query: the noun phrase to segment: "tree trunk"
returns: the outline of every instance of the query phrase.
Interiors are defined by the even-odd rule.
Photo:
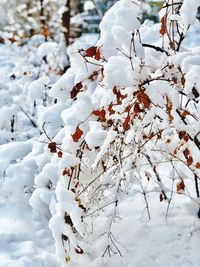
[[[70,5],[70,0],[67,0],[66,5],[67,10],[63,13],[62,18],[62,25],[64,29],[64,34],[66,46],[70,45],[69,44],[70,30],[70,12],[71,14],[70,10],[71,12]]]

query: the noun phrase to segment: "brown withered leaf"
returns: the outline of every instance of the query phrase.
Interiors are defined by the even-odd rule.
[[[142,103],[144,107],[145,108],[149,108],[151,103],[151,101],[149,97],[144,91],[140,91],[137,95],[137,100],[138,98],[139,103]]]
[[[176,187],[177,191],[177,193],[181,194],[185,189],[185,185],[183,180],[181,180],[181,181],[177,183]]]
[[[172,121],[174,118],[172,114],[171,114],[173,106],[171,101],[170,101],[168,97],[167,96],[166,110],[170,121]]]
[[[167,15],[164,15],[161,19],[161,26],[160,33],[162,36],[166,34],[167,32]]]
[[[106,116],[105,118],[106,114],[106,111],[103,109],[99,110],[95,110],[91,113],[94,114],[96,116],[97,116],[102,120],[100,121],[104,121],[102,122],[106,121]]]
[[[94,81],[95,81],[98,75],[98,73],[99,72],[95,71],[88,77],[89,80]]]
[[[200,169],[200,162],[197,162],[195,166],[197,169]]]
[[[159,198],[160,198],[160,202],[162,202],[164,199],[164,197],[162,193],[160,193]]]
[[[192,165],[193,161],[193,157],[191,156],[189,156],[187,160],[187,165],[190,166]]]
[[[95,46],[93,46],[89,48],[85,51],[87,57],[94,57],[96,53],[97,49],[97,47]]]
[[[101,59],[100,48],[97,48],[96,51],[94,58],[98,61]]]
[[[110,115],[115,114],[115,110],[113,110],[113,104],[111,103],[108,108],[109,112]]]
[[[63,154],[63,152],[62,151],[58,151],[58,153],[57,154],[59,158],[62,158]]]
[[[69,177],[70,173],[70,170],[66,168],[65,168],[62,173],[63,176],[68,175]]]
[[[125,131],[129,129],[130,128],[129,123],[130,119],[130,115],[128,114],[124,122],[123,121],[123,125],[122,125]]]
[[[83,135],[83,131],[78,127],[77,127],[75,132],[72,136],[74,142],[78,142],[82,135]]]
[[[52,142],[48,144],[48,148],[49,148],[51,153],[56,153],[57,152],[56,143],[54,142]]]
[[[188,148],[186,148],[183,152],[184,155],[187,160],[190,154],[190,152]]]
[[[79,246],[78,245],[76,249],[75,247],[75,252],[78,254],[83,254],[84,253],[83,249]]]
[[[73,88],[71,92],[71,97],[72,99],[76,97],[79,92],[80,92],[83,87],[82,83],[80,82],[76,84]]]
[[[136,102],[134,106],[134,116],[137,116],[138,113],[142,111],[141,110],[138,102]]]

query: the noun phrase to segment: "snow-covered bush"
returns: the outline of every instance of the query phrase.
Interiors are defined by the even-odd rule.
[[[131,192],[141,192],[146,206],[147,216],[151,219],[151,213],[148,202],[152,194],[157,194],[159,202],[166,203],[166,218],[169,213],[171,203],[175,194],[184,194],[199,205],[199,197],[200,161],[198,156],[200,147],[200,107],[199,103],[200,81],[199,77],[200,65],[200,47],[191,49],[184,47],[183,42],[189,28],[194,22],[199,1],[179,0],[164,1],[164,5],[160,13],[161,23],[159,29],[150,25],[140,25],[138,18],[140,11],[140,0],[120,0],[105,15],[100,25],[101,35],[96,45],[85,50],[80,50],[70,55],[71,68],[55,83],[50,91],[50,96],[58,101],[54,107],[49,108],[41,115],[39,123],[47,142],[46,153],[52,156],[35,180],[37,188],[31,199],[33,211],[45,203],[50,221],[49,225],[55,240],[56,254],[63,267],[68,263],[75,267],[85,263],[87,267],[95,257],[92,264],[106,267],[106,257],[115,254],[122,256],[119,243],[113,234],[113,225],[119,218],[118,207],[125,195]],[[200,217],[198,208],[195,213]]]

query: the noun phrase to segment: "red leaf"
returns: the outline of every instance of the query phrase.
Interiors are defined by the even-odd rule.
[[[125,110],[123,111],[128,112],[131,110],[132,106],[133,105],[128,105],[125,109]]]
[[[126,95],[122,95],[120,90],[115,87],[113,88],[113,92],[116,96],[117,100],[117,104],[121,104],[123,99],[127,97],[127,93]]]
[[[48,144],[48,148],[49,148],[51,153],[56,153],[57,152],[56,143],[54,142],[52,142]]]
[[[57,154],[59,158],[62,158],[63,155],[62,151],[59,151]]]
[[[190,154],[190,152],[188,148],[186,148],[183,152],[184,155],[187,160]]]
[[[192,165],[193,161],[193,157],[191,156],[189,156],[187,160],[187,162],[188,166]]]
[[[70,170],[65,168],[63,171],[62,175],[64,176],[67,175],[69,176],[70,174]]]
[[[80,82],[76,84],[77,91],[78,89],[80,91],[83,87],[82,83]]]
[[[196,166],[197,169],[200,169],[200,162],[197,162],[195,166]]]
[[[83,135],[83,131],[78,127],[77,127],[75,132],[72,136],[74,142],[78,142],[82,135]]]
[[[99,117],[102,121],[106,121],[105,114],[106,116],[106,113],[104,109],[100,110],[95,110],[91,113]]]
[[[113,104],[111,103],[108,108],[109,112],[110,115],[115,114],[115,111],[113,109]]]
[[[151,134],[149,136],[149,140],[151,140],[155,135],[152,131]]]
[[[162,36],[167,32],[167,28],[166,24],[167,20],[167,16],[166,15],[162,17],[161,20],[161,26],[160,33]]]
[[[128,124],[129,124],[130,119],[130,115],[128,114],[124,122],[123,123],[123,127],[125,131],[129,129],[130,128]]]
[[[188,134],[187,136],[186,134],[183,138],[185,142],[188,142],[189,140]]]
[[[136,116],[141,110],[138,102],[136,102],[134,106],[134,115]]]
[[[87,57],[92,57],[96,55],[97,47],[93,46],[89,48],[85,51]]]
[[[181,182],[180,180],[179,184],[178,182],[176,186],[177,190],[177,193],[181,194],[182,192],[183,190],[184,192],[185,186],[183,179]]]
[[[151,102],[149,97],[144,91],[140,91],[137,96],[139,102],[143,104],[144,106],[144,108],[149,108]]]
[[[83,87],[83,86],[81,82],[80,82],[76,84],[73,88],[71,92],[71,98],[75,98],[79,92],[80,92]]]
[[[185,83],[186,81],[184,76],[183,75],[181,79],[181,83],[184,89],[185,86]]]
[[[179,134],[179,138],[182,139],[186,134],[186,132],[184,131],[180,131]]]
[[[172,103],[167,96],[167,99],[166,110],[169,117],[169,119],[171,122],[174,118],[172,114],[171,115],[173,107]]]
[[[101,58],[100,49],[99,47],[96,51],[94,59],[95,58],[98,62]]]

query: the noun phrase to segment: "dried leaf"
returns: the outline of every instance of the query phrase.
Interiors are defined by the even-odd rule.
[[[176,187],[177,189],[177,193],[181,194],[182,192],[183,190],[184,192],[185,186],[184,182],[182,179],[181,181],[177,183]]]
[[[83,135],[83,131],[78,127],[77,127],[75,132],[72,136],[74,142],[78,142],[82,135]]]
[[[160,198],[160,202],[162,202],[164,199],[163,194],[161,192],[159,198]]]
[[[117,104],[121,105],[122,104],[122,100],[127,97],[127,93],[126,95],[122,95],[120,90],[115,87],[113,88],[113,92],[116,96],[117,100]]]
[[[128,114],[124,122],[123,123],[123,127],[125,131],[129,129],[130,128],[129,123],[130,119],[130,115]]]
[[[143,91],[140,91],[137,96],[138,102],[143,104],[144,108],[149,108],[151,103],[149,96]]]
[[[62,158],[63,154],[62,151],[58,151],[57,155],[58,155],[59,158]]]
[[[160,33],[162,36],[166,34],[167,32],[167,17],[165,14],[161,19],[161,26]]]
[[[56,153],[57,152],[56,143],[54,142],[52,142],[48,144],[48,148],[49,148],[51,153]]]
[[[62,176],[63,174],[63,176],[68,175],[69,177],[70,173],[70,170],[66,168],[63,170]]]
[[[183,75],[181,79],[181,83],[184,89],[185,86],[185,83],[186,81],[184,76]]]
[[[134,116],[138,116],[137,115],[141,110],[138,102],[136,102],[134,106]]]
[[[82,83],[80,82],[76,84],[73,88],[71,92],[71,97],[72,99],[76,97],[79,92],[80,92],[83,87]]]
[[[50,34],[47,28],[48,27],[43,27],[42,30],[42,35],[46,37],[50,36]]]
[[[102,120],[100,121],[104,121],[102,122],[106,121],[106,116],[105,118],[106,114],[106,111],[103,109],[99,110],[95,110],[91,113],[94,114],[96,116],[97,116]]]
[[[188,148],[186,148],[183,152],[184,155],[187,160],[190,154],[190,152]]]
[[[75,252],[78,254],[83,254],[84,253],[83,249],[78,246],[77,247],[76,249],[75,247]]]
[[[98,61],[101,59],[100,48],[97,48],[96,50],[95,57],[94,58]]]
[[[169,117],[169,119],[171,122],[174,118],[172,114],[171,114],[173,106],[171,101],[170,101],[168,97],[167,98],[166,110]]]
[[[197,169],[200,169],[200,162],[197,162],[195,166]]]
[[[191,156],[189,156],[187,160],[188,167],[189,166],[191,166],[193,162],[193,157]]]
[[[108,108],[109,112],[110,115],[115,114],[115,111],[113,109],[113,104],[111,103]]]
[[[96,71],[95,71],[87,78],[92,81],[96,80],[97,76],[98,76],[98,72]]]
[[[89,48],[85,51],[87,57],[94,57],[96,55],[97,47],[95,46],[93,46]]]

